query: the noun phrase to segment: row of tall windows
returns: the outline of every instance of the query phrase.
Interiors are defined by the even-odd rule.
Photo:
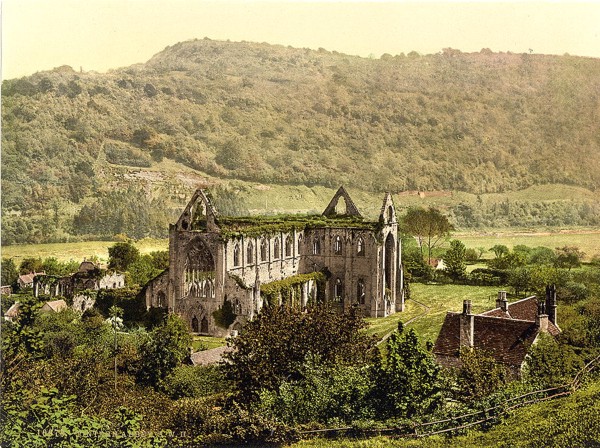
[[[358,303],[362,305],[365,304],[366,298],[366,290],[365,283],[363,279],[359,279],[357,282],[356,297]],[[342,302],[344,295],[344,285],[341,279],[337,278],[334,284],[334,300],[338,302]]]
[[[334,254],[341,255],[343,250],[343,244],[341,236],[336,236],[334,240],[333,246]],[[363,238],[358,238],[356,245],[356,252],[358,256],[365,256],[365,244]],[[317,237],[313,240],[312,251],[312,255],[319,255],[321,252],[321,248],[320,241]]]
[[[259,254],[259,258],[260,262],[268,261],[269,247],[269,239],[263,238],[260,243]],[[246,253],[246,264],[254,264],[254,245],[252,241],[247,243]],[[291,257],[293,252],[293,241],[291,236],[285,237],[284,254],[285,257]],[[241,266],[241,248],[239,243],[236,243],[233,252],[233,262],[234,266]],[[343,251],[343,242],[341,236],[336,236],[333,245],[334,254],[341,255]],[[273,259],[279,259],[281,255],[280,237],[276,237],[273,241]],[[358,238],[356,244],[356,254],[359,256],[365,256],[365,244],[363,238]],[[321,254],[321,244],[319,238],[315,238],[312,243],[312,254],[317,255]],[[298,243],[301,243],[301,236]]]
[[[259,252],[259,261],[261,262],[268,261],[269,247],[269,240],[263,238],[260,243]],[[293,253],[293,240],[291,236],[287,236],[285,239],[284,250],[284,257],[291,257]],[[252,241],[247,243],[246,252],[246,264],[254,264],[254,245]],[[234,266],[241,266],[241,248],[239,243],[236,243],[233,250],[233,262]],[[281,256],[281,247],[280,238],[276,237],[273,241],[273,259],[279,259]]]

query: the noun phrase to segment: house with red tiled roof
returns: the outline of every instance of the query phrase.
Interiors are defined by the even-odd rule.
[[[45,272],[40,272],[38,273],[34,272],[32,273],[24,274],[20,275],[17,282],[20,289],[28,287],[33,287],[35,277],[38,275],[45,275]]]
[[[462,313],[448,312],[436,341],[433,352],[439,364],[448,367],[460,367],[460,352],[462,348],[472,348],[484,351],[493,357],[496,361],[505,365],[513,373],[518,375],[525,360],[529,347],[535,343],[541,333],[547,333],[555,337],[561,332],[557,323],[556,308],[556,290],[553,286],[547,288],[545,301],[541,301],[533,296],[511,303],[507,301],[506,291],[500,291],[496,303],[496,308],[476,315],[471,312],[471,301],[464,300]]]

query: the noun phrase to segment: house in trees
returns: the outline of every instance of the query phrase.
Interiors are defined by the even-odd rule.
[[[30,273],[19,275],[19,276],[17,281],[19,289],[29,288],[33,287],[36,276],[41,276],[45,275],[45,272],[38,272],[40,273],[32,272],[34,273]]]
[[[193,332],[211,335],[226,335],[238,330],[264,306],[278,306],[284,304],[303,308],[325,301],[340,312],[356,305],[367,316],[382,317],[402,310],[404,302],[401,257],[395,208],[390,194],[385,195],[378,222],[364,219],[343,186],[337,192],[321,215],[234,217],[219,216],[205,192],[198,188],[176,223],[169,227],[169,269],[150,282],[145,289],[147,307],[161,307],[178,314],[186,321]]]
[[[60,300],[49,301],[44,304],[40,310],[42,312],[46,312],[57,313],[63,310],[68,308],[68,306],[64,299],[58,299]]]
[[[557,322],[556,288],[552,286],[547,288],[545,300],[541,301],[533,296],[511,303],[507,301],[506,291],[500,291],[496,303],[496,308],[476,315],[471,312],[471,301],[464,301],[462,313],[448,312],[446,316],[433,350],[434,355],[440,364],[447,367],[460,367],[460,349],[465,348],[473,348],[484,351],[506,367],[517,377],[520,373],[529,347],[534,344],[541,333],[547,333],[556,337],[560,332]]]

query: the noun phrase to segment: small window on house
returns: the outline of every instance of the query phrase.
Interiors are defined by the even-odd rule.
[[[247,260],[247,264],[252,264],[254,259],[253,248],[252,242],[249,242],[247,246],[247,252],[246,256]]]
[[[364,280],[360,279],[359,279],[357,283],[357,297],[358,303],[362,305],[365,304],[365,299],[366,295],[365,290],[365,285]]]
[[[364,256],[365,254],[365,250],[364,241],[360,236],[357,241],[357,255],[360,256]]]
[[[338,255],[340,255],[342,252],[342,241],[340,237],[341,236],[336,236],[334,242],[334,253]]]
[[[320,242],[318,238],[315,238],[313,241],[312,251],[313,255],[317,255],[320,254],[321,250],[320,246]]]
[[[267,240],[263,238],[261,242],[260,253],[260,257],[261,261],[267,261],[268,257],[268,244]]]
[[[240,248],[239,244],[236,243],[233,250],[233,265],[235,266],[239,266],[240,264]]]
[[[343,301],[343,285],[342,280],[338,278],[335,283],[334,286],[334,301],[339,302]]]
[[[292,255],[292,245],[293,245],[291,236],[288,235],[286,238],[285,243],[285,256],[287,257],[291,257]]]

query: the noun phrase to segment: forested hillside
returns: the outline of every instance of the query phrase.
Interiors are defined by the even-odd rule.
[[[124,232],[131,236],[164,235],[167,223],[197,184],[209,185],[227,178],[261,183],[334,187],[341,185],[367,192],[418,190],[458,190],[476,195],[513,191],[544,184],[565,184],[596,191],[600,184],[600,60],[582,57],[495,53],[488,50],[470,54],[448,49],[436,55],[384,55],[379,59],[366,59],[323,50],[316,51],[264,44],[219,42],[206,39],[179,43],[160,52],[146,63],[99,74],[63,67],[2,83],[2,244],[64,240],[76,237],[107,237]]]

